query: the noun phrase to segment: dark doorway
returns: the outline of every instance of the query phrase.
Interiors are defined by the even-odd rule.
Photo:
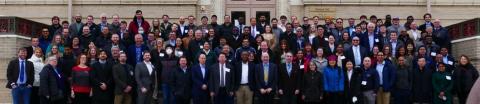
[[[268,24],[270,24],[270,11],[257,11],[256,14],[256,20],[259,22],[261,16],[265,16],[265,22]]]
[[[232,18],[231,16],[232,22],[233,23],[235,23],[235,20],[238,20],[238,22],[245,25],[246,12],[244,11],[232,11],[231,14]],[[241,16],[242,19],[240,19]]]

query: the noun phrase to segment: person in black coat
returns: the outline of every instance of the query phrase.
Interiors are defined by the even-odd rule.
[[[200,54],[198,64],[191,67],[192,81],[192,93],[193,103],[196,104],[209,104],[209,93],[207,88],[208,88],[207,84],[208,80],[208,72],[209,74],[206,64],[206,58],[205,54]]]
[[[132,103],[132,96],[134,96],[135,86],[134,69],[132,66],[126,63],[127,57],[125,53],[121,53],[119,59],[119,63],[114,65],[112,68],[112,73],[113,79],[115,83],[115,88],[114,92],[115,96],[114,103],[117,104],[128,104]]]
[[[283,104],[296,104],[297,102],[297,98],[300,93],[301,86],[302,82],[302,75],[303,71],[300,68],[298,64],[293,64],[293,54],[289,52],[285,54],[285,63],[280,64],[278,74],[279,72],[279,78],[278,91],[280,99],[280,103]]]
[[[413,99],[412,99],[414,103],[432,103],[433,97],[433,93],[432,76],[434,71],[429,67],[428,66],[425,58],[419,58],[417,62],[416,68],[413,69],[412,79],[413,78],[414,79],[412,83],[412,93]]]
[[[64,84],[65,77],[61,74],[61,70],[58,68],[57,63],[57,58],[55,57],[49,57],[48,60],[48,64],[44,67],[40,73],[40,80],[39,95],[41,96],[40,101],[41,104],[65,104],[66,102],[66,96],[67,96],[65,92],[65,82]]]
[[[176,103],[177,104],[190,104],[191,92],[192,87],[191,72],[190,68],[187,67],[187,58],[185,57],[181,57],[179,60],[179,68],[176,69],[173,73],[173,79],[172,77],[173,83],[173,92],[175,97]]]
[[[233,80],[234,73],[232,69],[233,67],[229,64],[226,61],[226,57],[224,53],[220,53],[218,59],[218,63],[215,64],[210,67],[209,71],[208,88],[210,92],[210,95],[213,99],[215,104],[233,104],[233,100],[234,92],[233,88],[234,78]]]
[[[308,65],[310,70],[307,71],[301,80],[302,92],[302,99],[308,104],[314,104],[321,103],[321,102],[323,99],[323,74],[315,69],[318,69],[316,68],[316,64],[314,62],[310,62]]]
[[[113,103],[113,95],[114,87],[112,73],[112,69],[113,63],[107,60],[108,57],[106,51],[102,50],[101,50],[98,57],[99,57],[99,61],[90,66],[94,69],[90,71],[91,75],[90,77],[92,84],[92,104],[109,104]]]
[[[361,88],[361,70],[357,69],[359,68],[354,68],[354,66],[353,61],[349,60],[347,60],[345,64],[344,70],[345,72],[345,88],[346,104],[357,104],[362,103],[361,99],[362,97]]]
[[[455,91],[459,99],[460,104],[464,104],[466,103],[466,99],[475,82],[479,76],[478,72],[475,67],[471,64],[469,59],[467,56],[463,55],[460,58],[460,63],[456,68],[454,71],[453,75],[454,83],[454,88],[457,90]]]
[[[270,59],[269,55],[267,53],[263,53],[261,59],[262,57],[262,62],[261,64],[257,64],[255,68],[256,72],[256,85],[257,90],[258,104],[272,104],[273,102],[273,98],[277,89],[278,79],[278,70],[277,66],[269,61]]]

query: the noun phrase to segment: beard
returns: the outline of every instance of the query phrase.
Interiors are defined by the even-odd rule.
[[[76,23],[81,23],[81,19],[76,19]]]

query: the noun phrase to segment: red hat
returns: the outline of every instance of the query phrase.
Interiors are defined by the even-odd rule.
[[[330,61],[336,61],[337,59],[338,58],[334,55],[329,55],[331,56],[328,56],[327,60]]]

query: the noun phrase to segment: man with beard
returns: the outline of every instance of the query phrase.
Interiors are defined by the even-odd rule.
[[[94,63],[92,66],[93,70],[90,71],[91,74],[90,79],[91,77],[92,87],[92,104],[109,104],[114,101],[113,100],[113,88],[114,90],[112,75],[112,68],[113,64],[112,62],[107,60],[108,57],[106,51],[102,50],[99,53],[98,58],[99,58],[98,62]]]
[[[266,16],[262,15],[261,15],[259,19],[260,24],[263,28],[264,27],[267,25],[271,25],[268,23],[268,20],[266,20]]]
[[[78,36],[82,34],[82,29],[84,24],[81,22],[82,18],[81,14],[77,14],[74,18],[75,20],[76,21],[69,26],[69,30],[71,35],[69,36]]]

